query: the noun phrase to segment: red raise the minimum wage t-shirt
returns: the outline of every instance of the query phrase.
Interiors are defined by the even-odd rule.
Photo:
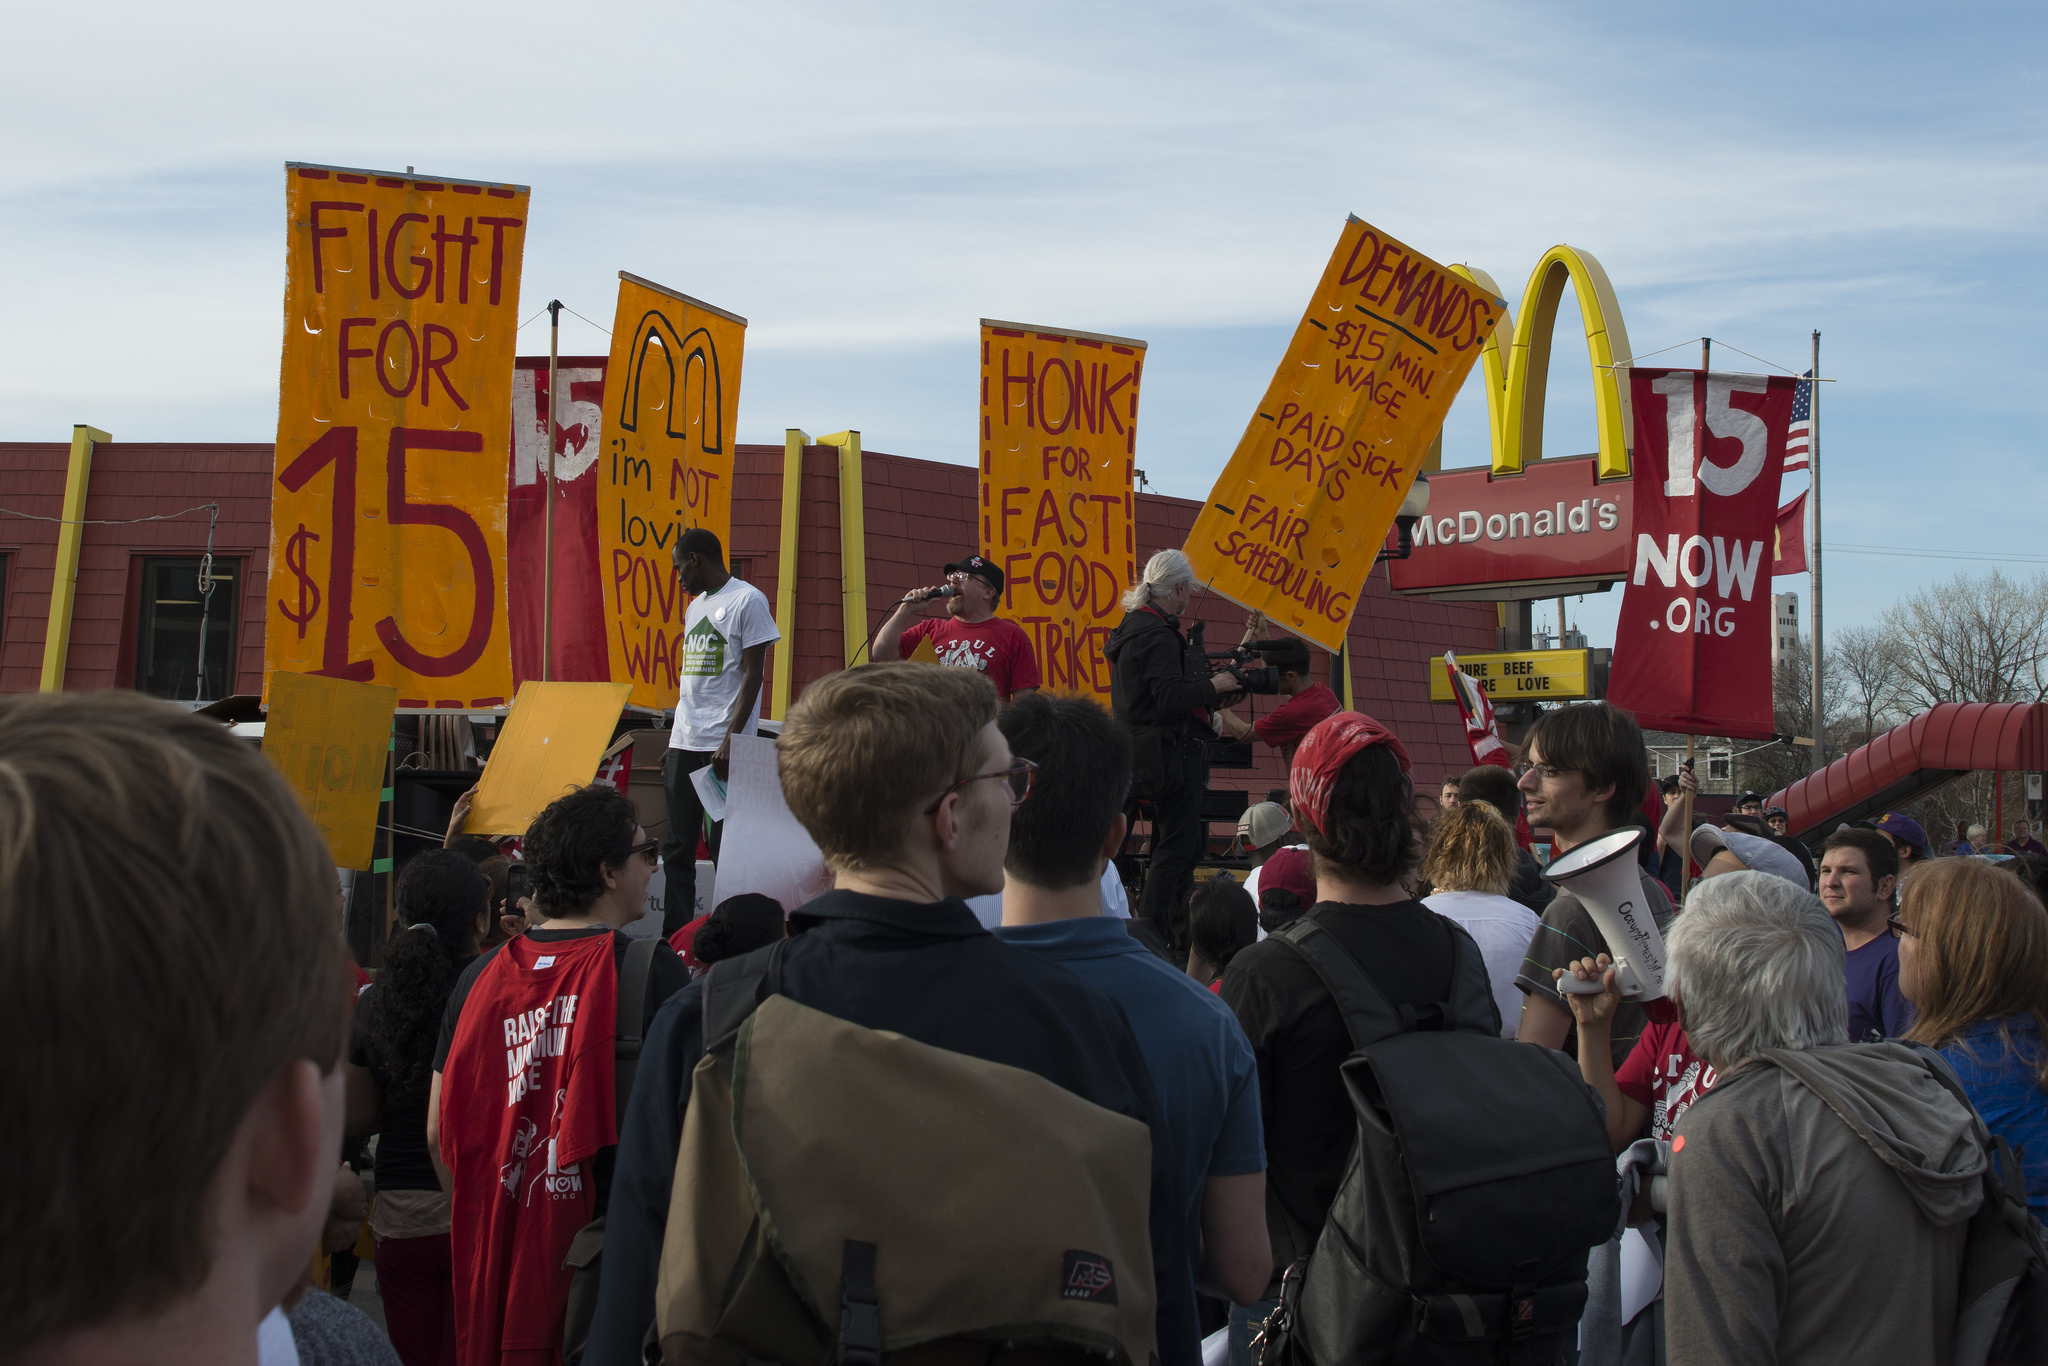
[[[585,939],[540,943],[523,937],[510,940],[483,969],[462,1008],[442,1075],[441,1118],[442,1155],[453,1176],[452,1247],[459,1361],[465,1366],[532,1366],[559,1362],[570,1273],[562,1267],[571,1238],[596,1215],[596,1187],[588,1162],[602,1148],[616,1143],[613,1052],[617,981],[610,934]]]

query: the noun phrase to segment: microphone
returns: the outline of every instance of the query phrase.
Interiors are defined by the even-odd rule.
[[[907,602],[920,603],[957,596],[959,591],[953,585],[943,585],[928,590],[906,599]]]

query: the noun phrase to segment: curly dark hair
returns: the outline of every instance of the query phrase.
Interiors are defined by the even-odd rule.
[[[766,894],[748,893],[728,898],[720,902],[699,930],[691,945],[693,957],[705,965],[753,951],[786,936],[784,907]]]
[[[1395,884],[1416,869],[1424,852],[1415,818],[1412,782],[1389,747],[1375,744],[1355,754],[1340,771],[1330,793],[1324,832],[1309,825],[1302,831],[1319,870],[1327,866],[1349,877],[1373,883]]]
[[[382,1064],[389,1090],[384,1102],[427,1090],[442,1015],[459,975],[458,962],[476,954],[477,921],[487,914],[487,880],[466,854],[446,849],[427,851],[407,863],[393,893],[397,920],[386,948],[368,1032],[371,1048]]]
[[[639,815],[631,801],[608,783],[597,783],[571,791],[550,804],[532,822],[524,838],[524,856],[537,908],[548,918],[581,915],[606,892],[602,870],[624,864],[631,852]]]

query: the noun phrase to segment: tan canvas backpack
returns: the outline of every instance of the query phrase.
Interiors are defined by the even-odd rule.
[[[1153,1366],[1155,1296],[1149,1240],[1150,1132],[1144,1124],[1096,1105],[1026,1070],[984,1061],[843,1021],[774,993],[781,946],[716,966],[705,987],[705,1055],[696,1068],[681,1140],[656,1295],[656,1329],[665,1363],[891,1366],[1101,1361]]]

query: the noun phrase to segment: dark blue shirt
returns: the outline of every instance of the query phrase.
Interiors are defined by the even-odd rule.
[[[1256,1061],[1241,1025],[1221,999],[1160,959],[1129,935],[1122,920],[1087,917],[996,930],[997,937],[1057,962],[1104,991],[1125,1009],[1152,1077],[1170,1145],[1172,1198],[1183,1213],[1188,1257],[1184,1267],[1191,1295],[1199,1268],[1201,1204],[1207,1177],[1249,1175],[1266,1169]]]
[[[2021,1151],[2028,1202],[2035,1215],[2048,1220],[2048,1096],[2041,1088],[2038,1070],[2043,1050],[2037,1022],[2031,1016],[2019,1015],[2000,1020],[1982,1020],[1968,1027],[1954,1042],[1938,1050],[1954,1070],[1987,1128]]]
[[[1847,954],[1845,972],[1848,1012],[1848,1042],[1859,1043],[1900,1038],[1911,1025],[1913,1009],[1898,988],[1898,941],[1885,932],[1880,935]]]
[[[865,1028],[893,1031],[925,1044],[1028,1070],[1094,1103],[1145,1122],[1152,1128],[1151,1237],[1158,1302],[1158,1350],[1162,1364],[1192,1366],[1200,1357],[1195,1303],[1181,1268],[1190,1260],[1185,1227],[1170,1197],[1172,1135],[1167,1131],[1137,1039],[1120,1006],[1074,973],[989,935],[962,900],[917,904],[835,890],[796,911],[782,970],[783,995]],[[641,1341],[652,1323],[661,1249],[691,1075],[702,1054],[700,980],[669,1001],[651,1024],[620,1138],[608,1214],[598,1304],[584,1360],[594,1366],[639,1366]]]

